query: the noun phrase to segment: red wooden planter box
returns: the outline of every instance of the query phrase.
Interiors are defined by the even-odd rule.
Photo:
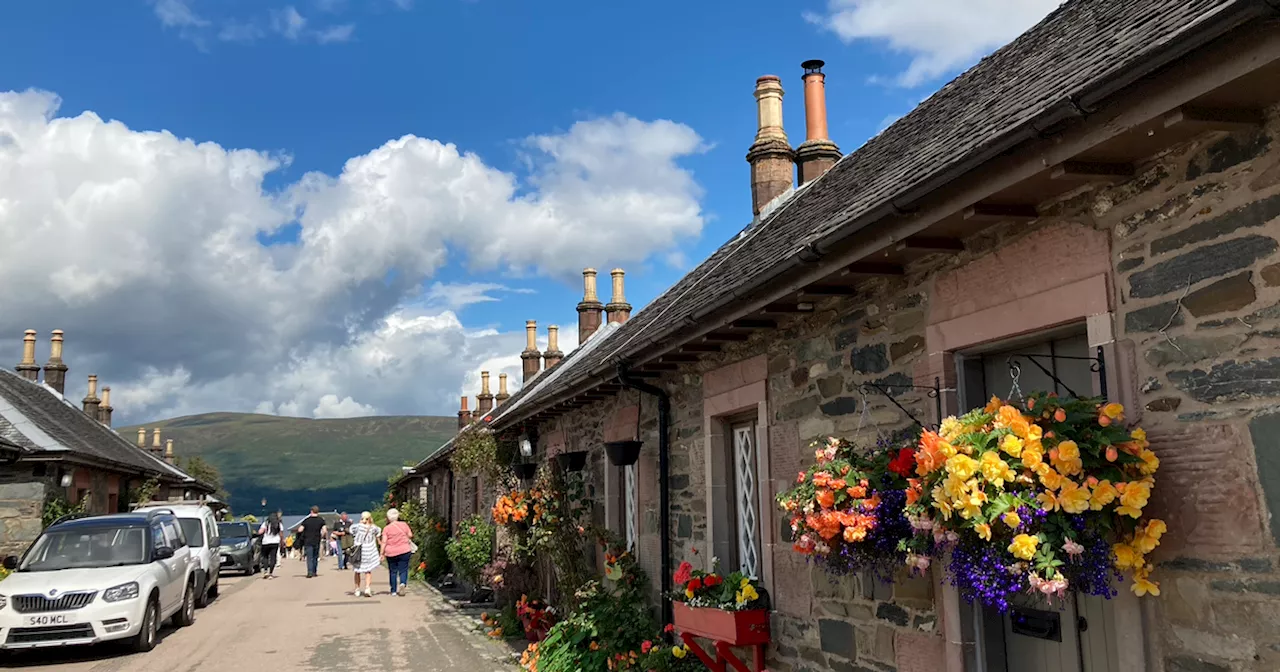
[[[684,603],[676,602],[673,605],[674,626],[681,632],[726,643],[732,646],[747,646],[770,643],[769,611],[765,610],[724,611],[719,609],[690,607]]]

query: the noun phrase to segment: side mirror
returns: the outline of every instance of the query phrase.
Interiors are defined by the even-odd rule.
[[[3,558],[2,565],[5,570],[12,571],[16,569],[18,564],[18,556],[10,555]]]
[[[153,557],[156,560],[164,560],[172,558],[175,554],[175,550],[166,546],[164,547],[159,547],[154,550]]]
[[[219,536],[211,538],[208,548],[219,548],[221,545],[221,540]]]

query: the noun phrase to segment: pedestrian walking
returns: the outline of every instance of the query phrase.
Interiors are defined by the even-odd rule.
[[[282,539],[285,533],[283,526],[277,514],[271,514],[268,520],[264,522],[259,531],[262,545],[260,555],[264,563],[263,579],[274,579],[274,571],[276,566]]]
[[[338,570],[347,570],[347,551],[352,547],[350,529],[352,524],[346,512],[342,512],[338,520],[335,521],[333,534],[338,542]]]
[[[383,555],[387,562],[390,578],[390,590],[393,595],[404,596],[407,589],[409,568],[415,545],[412,540],[413,533],[409,525],[399,519],[400,515],[398,509],[392,508],[386,511],[388,524],[382,533],[383,541],[382,545]]]
[[[379,566],[382,541],[381,530],[373,521],[372,514],[366,511],[361,514],[360,522],[351,527],[353,557],[350,559],[355,573],[357,584],[355,596],[372,597],[372,573]]]
[[[307,578],[314,578],[318,573],[319,554],[322,541],[326,536],[326,525],[324,520],[319,514],[319,506],[312,506],[309,516],[302,521],[297,530],[301,538],[303,552],[306,562]]]

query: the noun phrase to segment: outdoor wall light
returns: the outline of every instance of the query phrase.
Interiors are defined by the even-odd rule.
[[[73,478],[72,474],[68,473],[64,473],[60,479],[60,483],[61,487],[65,488],[70,487],[73,483]]]
[[[533,446],[527,435],[521,435],[518,440],[520,453],[525,457],[529,457],[533,455]]]

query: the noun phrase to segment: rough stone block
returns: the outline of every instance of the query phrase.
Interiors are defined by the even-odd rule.
[[[925,347],[925,341],[922,335],[913,335],[904,340],[894,343],[890,347],[890,357],[893,362],[897,362],[905,358],[923,350]]]
[[[1257,228],[1280,216],[1280,196],[1272,196],[1248,204],[1194,224],[1168,236],[1156,239],[1151,242],[1151,254],[1160,255],[1196,243],[1215,239],[1243,228]]]
[[[844,378],[837,374],[824,377],[817,381],[819,392],[825,398],[833,397],[839,394],[842,390],[844,386]]]
[[[1280,477],[1280,414],[1258,415],[1249,424],[1249,431],[1252,439],[1259,481],[1263,490],[1266,505],[1271,515],[1273,536],[1280,544]]]
[[[1129,276],[1130,296],[1134,298],[1151,298],[1172,292],[1201,281],[1244,269],[1275,252],[1280,245],[1274,238],[1257,235],[1251,235],[1197,248]]]
[[[906,626],[909,621],[909,617],[905,609],[893,603],[886,602],[880,604],[877,608],[876,614],[877,618],[888,621],[899,626]]]
[[[1168,373],[1169,380],[1180,389],[1192,395],[1195,399],[1208,403],[1252,398],[1280,396],[1280,356],[1266,359],[1239,361],[1231,360],[1212,366],[1208,372],[1201,369],[1172,371]]]
[[[1226,334],[1217,336],[1201,337],[1183,336],[1160,341],[1144,353],[1144,358],[1151,366],[1159,368],[1172,364],[1189,364],[1207,359],[1213,359],[1233,351],[1249,338],[1244,334]]]
[[[1226,666],[1204,660],[1200,658],[1192,656],[1181,655],[1166,658],[1165,663],[1166,672],[1231,672],[1231,668]]]
[[[853,626],[847,622],[831,619],[819,619],[819,633],[822,651],[831,654],[840,656],[849,659],[855,659],[857,655],[856,635]]]
[[[820,408],[825,415],[834,416],[848,415],[857,411],[858,407],[857,399],[853,397],[839,397],[829,402],[822,404]]]
[[[851,365],[854,371],[861,373],[879,373],[889,369],[889,361],[886,354],[885,344],[876,344],[855,349],[851,355]]]
[[[941,636],[905,631],[897,631],[894,635],[895,663],[899,672],[935,672],[945,669],[945,645]]]
[[[1135,269],[1139,267],[1144,263],[1145,259],[1144,257],[1133,257],[1135,258],[1124,259],[1118,262],[1115,267],[1117,272],[1124,273]]]
[[[1186,173],[1186,180],[1194,180],[1204,175],[1222,172],[1232,167],[1261,156],[1269,148],[1270,138],[1263,129],[1249,129],[1229,135],[1211,144],[1189,162]]]
[[[41,482],[29,482],[27,483],[14,483],[0,484],[0,500],[26,500],[43,502],[45,495],[45,485]]]
[[[1252,272],[1248,271],[1216,282],[1188,294],[1182,301],[1182,305],[1195,317],[1200,317],[1243,309],[1253,303],[1257,299],[1256,291],[1252,282]]]
[[[1182,647],[1189,652],[1226,660],[1243,661],[1253,659],[1256,653],[1256,644],[1250,639],[1233,634],[1223,635],[1174,625],[1172,629],[1174,638]]]
[[[1177,410],[1181,403],[1181,398],[1177,397],[1163,397],[1148,402],[1145,406],[1146,410],[1152,412],[1172,412]]]
[[[1128,312],[1125,316],[1125,329],[1127,333],[1152,332],[1158,332],[1168,327],[1180,326],[1185,322],[1181,310],[1175,301],[1169,301]]]

